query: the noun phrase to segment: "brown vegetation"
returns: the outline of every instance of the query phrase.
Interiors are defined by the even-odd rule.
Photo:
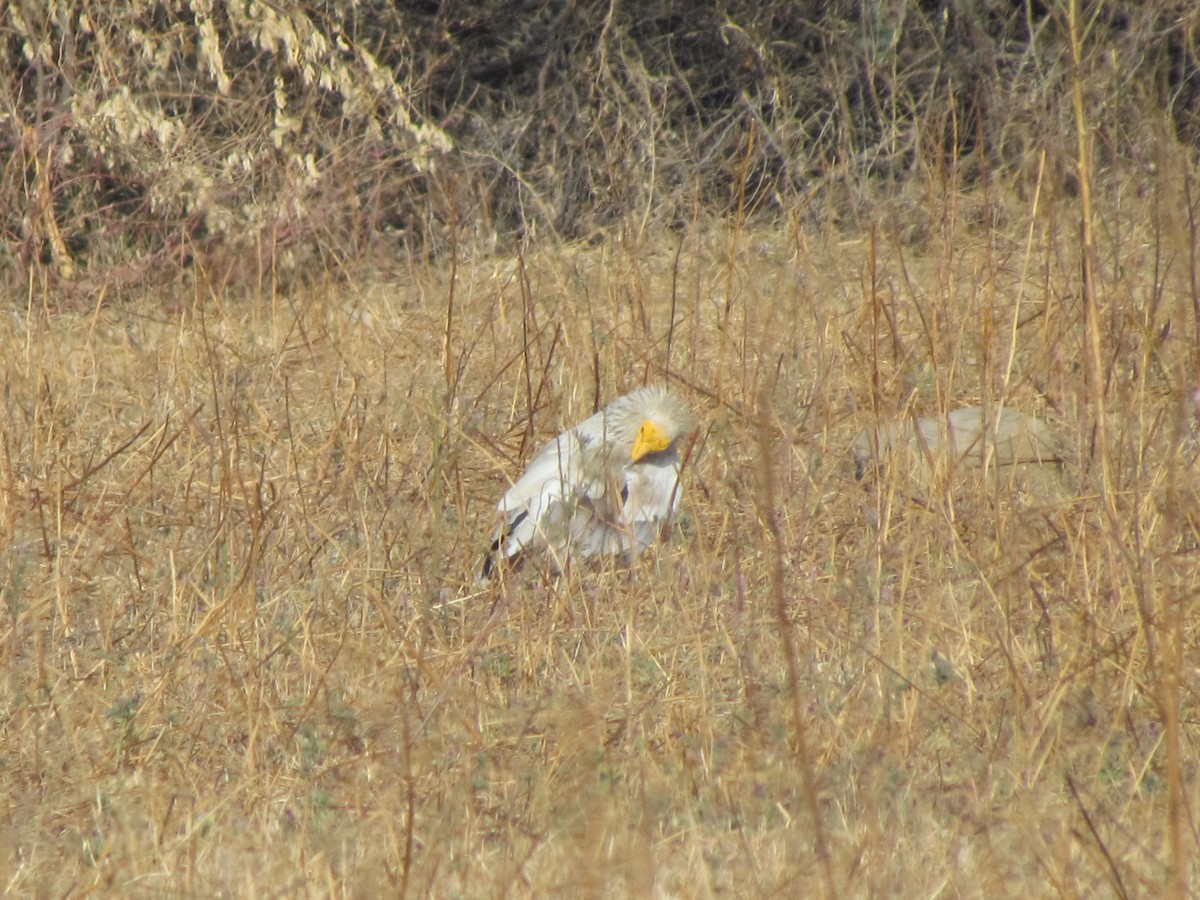
[[[340,269],[397,250],[440,255],[462,240],[510,242],[514,234],[596,239],[617,223],[669,224],[691,221],[698,210],[803,215],[814,223],[863,227],[915,177],[977,184],[991,176],[1039,183],[1054,192],[1078,190],[1072,142],[1070,23],[1063,3],[980,0],[976,3],[740,0],[722,6],[659,0],[615,4],[507,0],[499,3],[163,4],[140,0],[111,4],[52,0],[45,4],[7,4],[0,13],[0,159],[0,230],[11,283],[53,285],[56,302],[88,305],[100,294],[112,300],[189,270],[222,291]],[[1091,4],[1080,51],[1099,160],[1097,188],[1120,191],[1109,171],[1150,172],[1163,136],[1193,145],[1200,139],[1197,10],[1193,2]],[[928,223],[906,223],[918,235]]]
[[[880,5],[873,29],[858,5],[831,4],[820,23],[766,3],[688,18],[671,6],[514,6],[513,20],[430,4],[269,17],[258,3],[203,13],[51,4],[42,26],[56,36],[7,82],[11,156],[0,180],[11,302],[0,322],[4,417],[0,456],[0,794],[6,816],[0,882],[12,894],[887,896],[1184,896],[1198,878],[1200,493],[1197,380],[1200,316],[1195,149],[1193,8],[1104,4],[1085,22],[1066,9],[981,2],[978,22],[900,2]],[[643,381],[669,381],[704,414],[686,463],[684,512],[669,543],[625,572],[601,565],[474,584],[499,494],[541,440]],[[941,469],[916,486],[899,465],[857,480],[849,445],[862,429],[966,406],[1027,411],[1054,428],[1061,466]],[[396,256],[373,252],[392,215],[421,239]],[[125,96],[134,45],[169,62]],[[375,71],[374,93],[323,95],[311,85]],[[2,14],[12,61],[35,13],[11,5]],[[77,118],[104,88],[109,132]],[[578,82],[556,78],[583,57]]]

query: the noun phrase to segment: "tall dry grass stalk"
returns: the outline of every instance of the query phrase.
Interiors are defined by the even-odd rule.
[[[1179,692],[1182,600],[1172,601],[1159,585],[1148,559],[1147,537],[1137,516],[1132,520],[1132,536],[1125,528],[1116,500],[1121,493],[1129,493],[1136,509],[1150,498],[1137,485],[1123,491],[1113,471],[1109,435],[1106,352],[1101,323],[1107,318],[1101,305],[1096,235],[1096,212],[1093,205],[1093,125],[1085,102],[1084,29],[1077,0],[1069,0],[1068,15],[1072,65],[1072,98],[1077,140],[1081,237],[1080,256],[1081,290],[1084,305],[1085,353],[1087,386],[1098,469],[1093,483],[1102,501],[1110,544],[1108,557],[1114,594],[1118,589],[1123,568],[1132,579],[1146,647],[1148,675],[1152,680],[1164,729],[1168,807],[1167,833],[1171,854],[1170,895],[1181,900],[1188,895],[1190,843],[1184,836],[1185,807],[1182,790],[1182,764],[1179,724]],[[1167,653],[1161,652],[1160,635],[1167,637]],[[1117,886],[1121,883],[1113,866]]]

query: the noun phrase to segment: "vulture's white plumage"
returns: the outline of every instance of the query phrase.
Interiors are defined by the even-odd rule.
[[[570,557],[619,556],[632,558],[656,540],[677,509],[681,497],[679,448],[683,440],[697,425],[692,411],[674,392],[662,386],[649,386],[627,394],[541,448],[498,503],[501,520],[482,571],[487,578],[501,561],[513,560],[529,552],[545,552],[560,570]]]

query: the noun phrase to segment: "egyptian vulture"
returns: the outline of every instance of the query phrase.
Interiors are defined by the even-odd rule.
[[[981,465],[986,461],[995,466],[1060,463],[1057,439],[1047,423],[1038,418],[1006,407],[990,414],[981,405],[949,410],[944,416],[896,419],[859,432],[850,447],[856,466],[856,477],[860,479],[870,470],[891,457],[895,457],[906,474],[928,478],[940,467],[944,469],[958,464]]]
[[[530,552],[545,552],[560,571],[571,557],[621,556],[628,561],[658,539],[681,501],[679,444],[697,427],[694,414],[672,390],[661,386],[648,386],[627,394],[538,450],[520,478],[515,481],[498,503],[500,522],[482,569],[483,578],[489,577],[501,561],[514,561]]]

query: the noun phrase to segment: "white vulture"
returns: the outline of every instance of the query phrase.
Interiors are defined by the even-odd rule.
[[[620,398],[538,450],[525,471],[497,503],[501,519],[481,573],[487,579],[501,561],[515,561],[528,552],[545,552],[560,571],[571,557],[620,556],[630,560],[656,540],[679,506],[681,492],[679,446],[696,427],[696,416],[672,390],[661,386],[648,386]]]

